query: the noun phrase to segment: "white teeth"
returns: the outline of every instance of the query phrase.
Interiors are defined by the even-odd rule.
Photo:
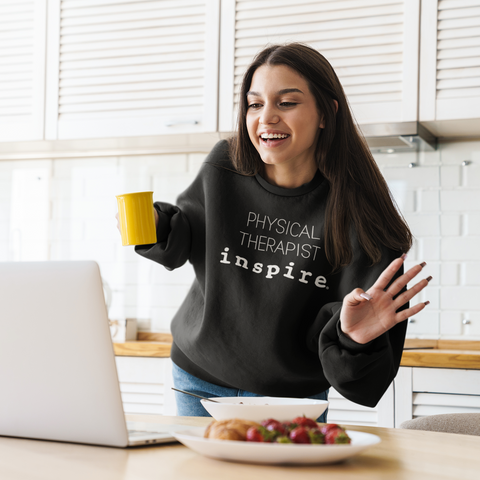
[[[262,133],[261,138],[266,139],[271,139],[276,138],[281,139],[286,138],[289,136],[285,134],[275,134],[269,133],[271,134],[263,134]]]

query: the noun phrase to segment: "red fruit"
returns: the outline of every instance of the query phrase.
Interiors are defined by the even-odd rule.
[[[246,441],[253,442],[264,442],[264,439],[262,434],[257,427],[252,426],[247,430],[246,437]]]
[[[272,421],[266,425],[266,429],[270,431],[278,433],[280,435],[284,435],[286,434],[286,430],[282,423],[279,422],[275,420]]]
[[[304,427],[300,426],[299,426],[295,428],[290,432],[289,437],[294,443],[303,444],[310,444],[311,442],[310,437],[308,433],[308,429]]]
[[[327,432],[332,429],[341,428],[339,425],[335,424],[331,423],[333,424],[328,424],[322,425],[320,428],[320,430],[325,436]]]
[[[302,416],[304,417],[296,417],[291,423],[295,423],[300,426],[313,428],[317,428],[319,426],[318,425],[315,420]]]
[[[313,429],[309,429],[308,433],[312,444],[325,444],[325,435],[317,428],[311,428]]]
[[[268,418],[270,419],[263,420],[261,423],[262,426],[266,427],[272,422],[277,422],[277,420],[272,418]]]
[[[328,444],[348,444],[352,443],[350,438],[342,428],[331,428],[325,435],[325,443]]]

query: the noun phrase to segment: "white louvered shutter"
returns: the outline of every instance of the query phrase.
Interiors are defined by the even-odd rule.
[[[0,0],[0,141],[37,140],[43,139],[44,98],[45,76],[45,48],[46,0]]]
[[[436,120],[460,118],[475,118],[480,116],[478,109],[480,105],[480,0],[439,0],[438,5],[436,89],[437,105]]]
[[[475,370],[469,370],[414,368],[412,378],[412,418],[431,415],[455,413],[480,413],[480,372]]]
[[[209,131],[216,130],[216,89],[218,46],[218,2],[207,0],[62,0],[60,4],[57,112],[54,118],[50,118],[50,124],[57,122],[56,133],[58,139],[119,136],[132,136]]]
[[[329,61],[339,76],[357,121],[362,124],[388,122],[413,121],[417,119],[418,43],[419,0],[300,0],[294,3],[286,0],[271,0],[249,1],[236,0],[235,5],[234,67],[233,80],[235,86],[232,113],[234,118],[238,103],[238,95],[244,71],[255,55],[268,44],[298,41],[307,43],[321,52]],[[224,114],[221,129],[228,130],[228,115]],[[228,82],[228,74],[222,73],[221,82]],[[222,31],[222,45],[228,34]],[[221,61],[227,61],[223,55]],[[221,85],[223,91],[228,90]]]

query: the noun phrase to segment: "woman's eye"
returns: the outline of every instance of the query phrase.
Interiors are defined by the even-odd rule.
[[[297,105],[297,103],[291,102],[283,102],[279,105],[283,106],[288,107]]]
[[[257,108],[261,107],[261,104],[256,103],[248,105],[248,108]]]

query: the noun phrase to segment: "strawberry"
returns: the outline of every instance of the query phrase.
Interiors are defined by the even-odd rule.
[[[264,426],[255,427],[251,426],[247,431],[246,436],[246,441],[255,442],[267,442],[272,443],[278,435],[278,433],[267,430]]]
[[[331,428],[325,435],[325,444],[350,444],[351,440],[345,431],[341,428]]]
[[[327,424],[320,426],[320,429],[323,434],[326,435],[327,432],[331,429],[341,428],[339,425],[335,424],[331,423],[333,424]]]
[[[281,422],[274,420],[270,420],[265,426],[267,430],[274,432],[275,432],[279,435],[284,435],[286,434],[286,430],[284,426]],[[263,426],[263,421],[262,424]]]
[[[310,444],[311,442],[310,437],[308,433],[308,429],[304,427],[300,426],[298,426],[291,431],[289,435],[290,440],[294,443],[305,444]]]
[[[296,424],[299,426],[314,428],[317,428],[318,426],[317,422],[314,420],[304,416],[302,417],[297,417],[291,422]]]
[[[287,436],[280,436],[275,439],[276,443],[289,443],[289,444],[293,443],[291,439]]]
[[[311,443],[314,444],[325,444],[325,435],[317,428],[313,428],[307,431],[310,438]]]

